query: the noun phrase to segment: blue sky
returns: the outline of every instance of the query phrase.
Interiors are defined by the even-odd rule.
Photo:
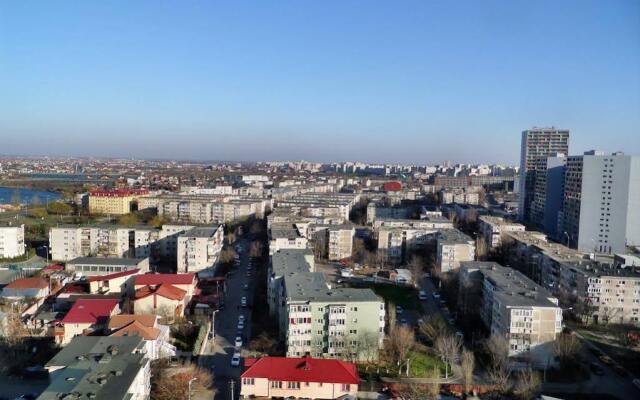
[[[201,1],[0,1],[0,154],[36,154],[244,160],[283,159],[390,161],[428,163],[450,160],[461,162],[518,162],[520,131],[532,126],[557,126],[571,129],[571,154],[594,148],[640,154],[640,1],[322,1],[233,2]]]

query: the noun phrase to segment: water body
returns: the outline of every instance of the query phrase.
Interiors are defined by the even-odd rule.
[[[18,195],[20,204],[32,204],[34,198],[37,198],[42,205],[48,202],[59,200],[61,198],[61,194],[55,192],[41,191],[29,189],[0,187],[0,204],[9,204],[13,203],[14,194]]]

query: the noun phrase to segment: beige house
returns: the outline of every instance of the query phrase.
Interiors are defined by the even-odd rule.
[[[136,290],[133,301],[134,314],[156,314],[166,316],[182,316],[186,306],[186,291],[169,284],[163,284],[156,286],[145,286]]]
[[[273,357],[268,356],[258,359],[248,359],[244,361],[246,369],[241,376],[241,388],[240,393],[243,398],[284,398],[337,399],[356,395],[358,391],[359,379],[355,365],[344,361],[333,359],[318,359],[307,356],[299,358]]]
[[[108,321],[110,317],[119,313],[120,309],[118,299],[78,299],[73,305],[69,311],[62,320],[61,323],[64,329],[60,330],[55,330],[57,338],[63,344],[68,344],[74,336],[88,335],[107,326]]]

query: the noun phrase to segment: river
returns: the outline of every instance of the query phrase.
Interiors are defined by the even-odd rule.
[[[32,204],[35,197],[40,204],[45,204],[43,203],[59,200],[61,197],[60,193],[53,192],[41,191],[22,188],[16,188],[0,187],[0,204],[9,204],[13,203],[15,194],[17,194],[20,204]]]

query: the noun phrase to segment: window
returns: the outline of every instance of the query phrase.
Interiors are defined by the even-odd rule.
[[[344,392],[346,392],[350,391],[350,384],[342,384],[341,386],[341,390]]]
[[[281,389],[282,387],[282,381],[272,381],[271,384],[271,388]]]
[[[300,389],[300,382],[294,382],[291,381],[287,382],[287,389]]]
[[[255,385],[254,378],[243,378],[242,382],[244,386],[245,385]]]

